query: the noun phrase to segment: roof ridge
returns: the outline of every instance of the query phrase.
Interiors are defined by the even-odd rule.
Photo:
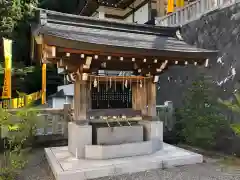
[[[120,21],[116,21],[107,19],[97,19],[92,17],[88,17],[71,14],[63,13],[60,12],[43,9],[40,9],[40,14],[46,14],[47,19],[49,19],[53,21],[58,19],[57,18],[63,19],[62,21],[65,22],[63,21],[69,22],[69,18],[71,19],[75,19],[75,21],[80,21],[77,23],[88,22],[85,24],[95,23],[94,25],[99,26],[101,25],[106,27],[106,23],[108,26],[108,27],[112,26],[121,26],[122,29],[130,28],[127,30],[132,30],[137,28],[141,28],[142,30],[146,30],[149,32],[156,33],[160,35],[173,36],[175,37],[176,33],[175,35],[176,31],[180,28],[176,27],[165,27],[157,26],[142,24],[129,23]],[[55,18],[53,18],[51,19],[51,16]]]
[[[82,27],[86,27],[99,29],[108,30],[119,31],[121,32],[136,33],[150,35],[162,36],[166,36],[170,38],[176,38],[174,37],[169,37],[169,35],[163,34],[161,32],[157,33],[159,32],[144,31],[135,29],[119,28],[113,27],[108,27],[101,25],[96,25],[80,23],[71,22],[67,21],[53,20],[49,20],[48,23],[51,23],[63,25],[69,25]]]

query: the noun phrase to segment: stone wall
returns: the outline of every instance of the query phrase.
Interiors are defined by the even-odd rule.
[[[167,100],[172,101],[175,107],[180,107],[183,99],[183,93],[200,73],[203,73],[208,76],[211,76],[216,86],[216,92],[217,96],[223,99],[227,99],[232,97],[234,92],[240,89],[239,83],[240,81],[240,3],[231,6],[216,10],[202,17],[198,20],[192,22],[181,27],[181,34],[184,40],[189,44],[195,45],[200,48],[219,50],[218,58],[210,59],[210,68],[187,66],[183,67],[177,66],[172,67],[165,73],[161,75],[159,85],[157,103],[160,104]],[[229,129],[225,129],[216,140],[216,148],[227,153],[237,154],[239,156],[240,151],[239,138]],[[229,111],[227,114],[233,122],[240,122],[240,117]]]
[[[203,16],[199,19],[181,27],[181,33],[184,40],[188,43],[201,48],[219,50],[219,54],[217,58],[210,60],[210,68],[187,66],[183,67],[177,66],[172,67],[165,73],[161,75],[158,90],[157,104],[161,104],[166,100],[174,102],[174,106],[177,107],[181,106],[184,89],[185,91],[200,72],[212,77],[219,90],[219,97],[226,98],[230,97],[239,87],[238,82],[240,79],[240,9],[240,3],[235,4],[235,5],[216,10]],[[236,76],[231,76],[235,72],[236,72]]]

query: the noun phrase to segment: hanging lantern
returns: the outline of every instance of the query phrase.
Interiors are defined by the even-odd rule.
[[[82,76],[82,80],[86,81],[88,78],[88,74],[87,73],[83,73]]]
[[[89,76],[89,80],[90,84],[89,82],[89,88],[91,92],[92,86],[92,81],[91,83],[92,78],[91,80],[92,76]]]
[[[100,87],[100,77],[98,77],[98,81],[97,85],[98,91],[99,93]]]
[[[129,87],[131,91],[132,88],[132,79],[130,79]]]
[[[154,83],[157,83],[159,80],[159,76],[154,76]]]
[[[95,77],[93,84],[94,87],[96,88],[98,85],[98,83]]]
[[[111,89],[112,86],[112,78],[110,76],[109,85]]]
[[[108,92],[108,77],[105,78],[107,78],[106,83],[106,89]]]
[[[139,87],[142,88],[143,87],[142,80],[140,80],[140,82]]]
[[[206,59],[205,63],[205,67],[208,67],[209,65],[209,59]]]

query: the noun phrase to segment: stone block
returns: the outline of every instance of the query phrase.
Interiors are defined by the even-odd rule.
[[[91,145],[92,143],[92,126],[88,125],[79,125],[74,122],[70,122],[68,125],[68,150],[77,158],[84,158],[85,156],[85,145]]]
[[[85,172],[77,171],[74,172],[70,171],[64,171],[66,172],[59,173],[57,177],[56,176],[56,180],[87,180],[86,175],[85,177]]]
[[[85,178],[88,179],[93,179],[101,177],[105,177],[109,176],[111,177],[115,175],[115,169],[113,165],[110,165],[102,167],[97,167],[84,172]]]
[[[156,139],[157,140],[163,141],[163,122],[161,121],[142,121],[138,123],[141,124],[143,126],[144,130],[144,140],[147,141]]]
[[[85,157],[88,159],[99,159],[97,160],[110,159],[119,158],[137,156],[144,155],[148,155],[153,153],[157,151],[162,148],[162,141],[158,140],[152,140],[150,141],[138,142],[134,143],[130,143],[115,145],[86,145],[85,148]]]
[[[126,163],[116,164],[115,167],[115,175],[120,175],[130,173],[136,173],[150,170],[155,169],[161,169],[162,167],[162,162],[157,161],[153,160],[147,160],[143,159],[145,160],[140,160],[130,163]]]
[[[140,156],[136,156],[129,158],[120,158],[104,160],[77,159],[68,151],[68,147],[61,147],[47,148],[45,149],[47,160],[52,170],[56,180],[82,180],[110,176],[109,179],[116,175],[139,172],[159,168],[164,168],[182,165],[190,164],[201,163],[203,158],[202,155],[191,152],[168,144],[163,143],[163,149],[153,154],[149,155]]]
[[[113,145],[126,143],[141,142],[143,141],[143,126],[141,125],[137,125],[135,126],[129,126],[111,127],[103,127],[97,128],[97,144],[99,145],[103,144],[104,145]]]

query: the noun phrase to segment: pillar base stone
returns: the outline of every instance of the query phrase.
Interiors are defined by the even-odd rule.
[[[85,156],[85,146],[88,145],[92,145],[92,126],[90,125],[80,125],[75,122],[70,122],[68,125],[68,148],[69,152],[73,154],[73,156],[79,159],[84,158]]]

